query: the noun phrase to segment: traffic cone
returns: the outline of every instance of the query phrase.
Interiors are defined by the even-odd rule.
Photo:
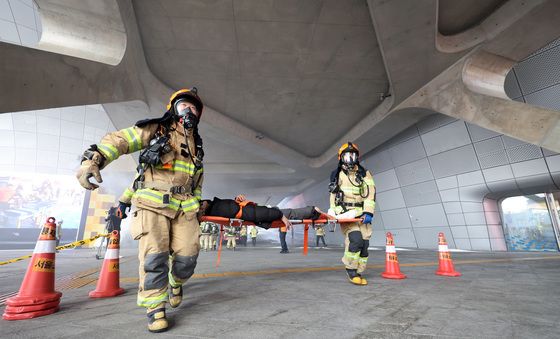
[[[439,262],[439,266],[436,272],[436,275],[455,277],[461,276],[461,273],[455,271],[453,263],[444,234],[441,231],[438,235],[438,240]]]
[[[120,288],[119,281],[119,232],[115,229],[110,235],[109,243],[105,255],[99,279],[95,290],[90,292],[89,295],[92,298],[100,298],[117,296],[124,293],[124,289]]]
[[[7,299],[3,319],[8,320],[20,320],[29,319],[54,313],[59,310],[59,305],[62,294],[54,290],[55,280],[55,267],[56,229],[55,218],[49,217],[43,227],[40,234],[37,242],[25,276],[19,291],[16,296]]]
[[[389,232],[387,232],[386,237],[386,266],[385,271],[380,275],[384,278],[389,279],[405,279],[407,276],[400,272],[400,268],[396,251],[394,243],[393,235]]]

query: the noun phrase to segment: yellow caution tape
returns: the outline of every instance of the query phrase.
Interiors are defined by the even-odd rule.
[[[89,239],[86,239],[63,245],[56,247],[56,250],[60,250],[72,248],[81,246],[89,243],[101,237],[107,237],[110,235],[108,234],[99,234]],[[0,262],[0,266],[24,260],[28,258],[32,257],[32,253],[31,255],[28,255],[12,259],[5,261]]]

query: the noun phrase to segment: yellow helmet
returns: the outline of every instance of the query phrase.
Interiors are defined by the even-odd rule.
[[[356,144],[355,144],[351,142],[347,142],[340,147],[338,151],[338,160],[342,160],[341,159],[343,153],[352,151],[358,153],[358,157],[359,155],[359,150]]]
[[[197,93],[197,89],[198,88],[194,87],[190,89],[181,89],[177,91],[172,94],[167,105],[167,112],[171,109],[176,101],[182,98],[186,98],[191,100],[196,107],[198,111],[198,116],[200,120],[200,116],[201,118],[203,108],[203,104],[200,98]]]

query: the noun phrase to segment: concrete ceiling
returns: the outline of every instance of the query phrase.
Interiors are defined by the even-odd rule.
[[[201,127],[206,152],[204,196],[228,197],[243,192],[255,201],[274,204],[327,178],[336,162],[336,152],[341,142],[356,141],[365,154],[435,111],[460,118],[488,129],[500,129],[507,117],[514,113],[524,125],[535,127],[530,131],[513,124],[501,132],[538,145],[544,144],[542,134],[555,135],[535,120],[541,115],[549,126],[557,119],[557,113],[539,111],[534,114],[523,104],[508,105],[504,98],[493,98],[481,88],[476,93],[462,85],[461,66],[482,51],[491,54],[480,65],[498,65],[501,71],[559,36],[558,16],[560,4],[557,0],[462,1],[439,0],[103,0],[117,2],[127,35],[125,55],[117,66],[0,43],[0,74],[0,113],[66,106],[102,103],[115,126],[123,129],[141,118],[161,116],[169,93],[179,88],[197,86],[207,106]],[[74,4],[87,14],[96,1],[78,3],[73,0],[40,0],[41,3]],[[83,39],[95,42],[103,26],[101,21]],[[494,72],[492,79],[499,90],[501,75]],[[474,76],[474,85],[485,83]],[[65,30],[63,21],[56,28]],[[479,72],[482,79],[490,72]],[[489,109],[500,106],[499,113]]]
[[[493,13],[508,0],[464,0],[460,1],[454,0],[439,0],[438,17],[438,28],[440,33],[444,35],[454,35],[476,26]]]
[[[348,130],[380,104],[380,95],[388,91],[389,84],[366,1],[321,1],[317,0],[297,1],[229,0],[225,1],[189,0],[133,0],[148,65],[156,77],[173,89],[196,85],[207,105],[276,141],[311,157],[320,155]]]

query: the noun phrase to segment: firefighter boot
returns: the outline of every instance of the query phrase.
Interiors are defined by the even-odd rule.
[[[158,333],[166,331],[168,328],[168,322],[166,318],[165,309],[165,303],[161,303],[154,308],[147,308],[148,326],[148,330],[153,333]]]
[[[183,297],[183,290],[182,286],[174,287],[170,285],[169,288],[169,303],[172,308],[176,308],[177,307],[181,304]]]
[[[358,276],[361,280],[361,285],[367,285],[368,283],[366,279],[362,276],[360,275],[362,274],[357,274]]]
[[[353,284],[358,285],[362,285],[362,279],[357,273],[355,269],[346,269],[349,281]]]

